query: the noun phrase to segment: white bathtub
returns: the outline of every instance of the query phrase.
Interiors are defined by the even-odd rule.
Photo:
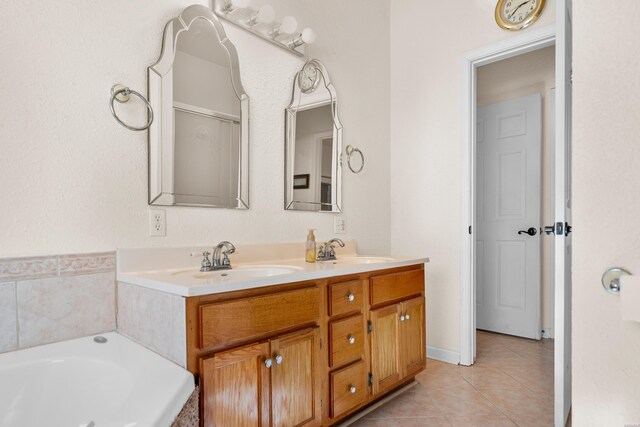
[[[23,427],[76,427],[80,426],[111,427],[168,427],[180,411],[194,389],[194,376],[184,369],[122,336],[113,332],[99,335],[106,338],[107,342],[102,344],[96,343],[92,336],[8,353],[0,354],[0,426]]]

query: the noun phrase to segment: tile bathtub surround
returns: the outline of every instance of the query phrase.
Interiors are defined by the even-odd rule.
[[[59,276],[80,275],[115,271],[115,252],[104,252],[100,253],[62,255],[33,257],[11,258],[6,258],[0,259],[0,282],[4,282],[29,279],[44,278]]]
[[[110,252],[69,255],[61,255],[0,259],[0,352],[8,351],[115,330],[115,252]]]
[[[98,274],[17,281],[18,320],[19,330],[18,337],[20,348],[35,346],[115,330],[115,296],[114,273],[98,273]]]
[[[534,426],[553,427],[553,340],[537,341],[478,331],[477,338],[477,362],[471,367],[452,365],[428,359],[426,370],[417,376],[418,385],[372,412],[351,426],[366,427],[383,426],[387,427],[428,426]]]
[[[17,313],[16,290],[16,286],[15,282],[10,282],[6,283],[0,283],[0,353],[18,349],[17,332]]]
[[[117,331],[185,368],[186,366],[186,324],[185,301],[183,297],[125,283],[117,282]]]

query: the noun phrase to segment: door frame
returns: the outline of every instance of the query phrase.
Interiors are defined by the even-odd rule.
[[[476,338],[475,330],[476,326],[475,294],[476,244],[475,232],[476,200],[475,188],[476,176],[476,121],[477,71],[478,67],[554,45],[556,41],[556,25],[550,25],[534,31],[529,31],[463,54],[461,60],[462,90],[461,89],[462,123],[461,156],[462,160],[461,175],[462,194],[461,207],[461,243],[460,292],[460,365],[470,365],[474,363]],[[556,319],[556,324],[563,319]],[[471,233],[467,231],[470,225]]]

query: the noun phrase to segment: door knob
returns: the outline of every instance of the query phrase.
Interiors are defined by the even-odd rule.
[[[527,234],[530,236],[535,236],[537,233],[537,229],[533,227],[531,227],[527,230],[522,230],[518,231],[518,234]]]

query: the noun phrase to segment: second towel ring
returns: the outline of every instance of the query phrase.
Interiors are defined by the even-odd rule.
[[[138,92],[120,84],[116,84],[111,89],[110,110],[116,121],[126,128],[133,131],[142,131],[148,129],[153,122],[154,118],[153,110],[151,104],[145,97]],[[114,101],[121,103],[125,103],[129,101],[130,95],[136,96],[146,103],[147,111],[147,123],[140,127],[131,126],[123,122],[116,114],[114,106]]]
[[[358,174],[359,173],[363,170],[365,164],[365,160],[364,155],[360,149],[352,147],[353,146],[349,145],[346,147],[347,159],[347,164],[349,168],[354,174]],[[359,168],[355,170],[351,163],[351,158],[354,153],[360,154],[359,155],[361,159],[361,164]]]

